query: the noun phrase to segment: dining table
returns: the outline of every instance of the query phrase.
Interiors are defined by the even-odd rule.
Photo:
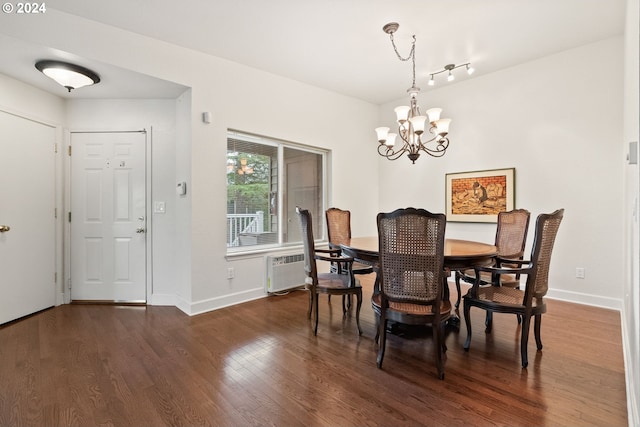
[[[463,270],[480,266],[492,265],[497,254],[497,247],[494,245],[475,241],[446,238],[444,250],[444,267],[450,271]],[[376,275],[374,287],[374,293],[379,291],[379,270],[378,265],[379,261],[378,240],[378,236],[367,236],[363,237],[352,237],[348,242],[340,244],[340,248],[345,256],[352,257],[355,261],[372,266]],[[443,287],[443,298],[450,299],[450,295],[448,283],[445,283]],[[452,315],[450,324],[457,327],[460,322],[458,315]]]

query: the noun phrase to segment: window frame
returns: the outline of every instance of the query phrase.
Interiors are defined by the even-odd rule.
[[[277,225],[277,243],[273,243],[239,246],[226,246],[226,256],[250,255],[302,247],[302,240],[294,242],[283,242],[287,217],[285,202],[285,181],[284,154],[285,148],[292,149],[318,155],[321,159],[321,193],[319,211],[324,213],[328,205],[329,191],[330,150],[323,148],[245,132],[233,129],[227,129],[227,145],[230,138],[241,140],[250,143],[276,147],[277,151]],[[323,242],[328,238],[323,214],[320,218],[314,219],[322,233],[314,236],[316,241]]]

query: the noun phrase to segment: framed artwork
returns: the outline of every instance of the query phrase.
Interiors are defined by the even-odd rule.
[[[490,222],[497,223],[497,216],[499,212],[513,210],[515,206],[515,167],[505,169],[498,169],[468,172],[446,173],[446,211],[447,221],[458,222]]]

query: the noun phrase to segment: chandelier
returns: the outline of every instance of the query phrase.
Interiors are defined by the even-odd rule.
[[[410,106],[399,106],[394,109],[397,117],[398,133],[391,133],[389,127],[379,127],[375,129],[379,143],[378,148],[378,153],[390,160],[396,160],[405,153],[414,165],[422,151],[434,157],[440,157],[444,155],[449,143],[448,134],[450,119],[446,118],[440,118],[441,108],[432,108],[427,110],[425,115],[421,114],[417,101],[417,96],[420,90],[415,83],[415,46],[416,38],[414,34],[410,54],[405,59],[400,55],[394,41],[393,35],[399,27],[399,23],[388,23],[383,27],[383,31],[388,34],[397,57],[402,61],[412,60],[412,71],[413,75],[412,86],[407,90],[410,100]],[[396,145],[396,139],[399,135],[401,144]]]

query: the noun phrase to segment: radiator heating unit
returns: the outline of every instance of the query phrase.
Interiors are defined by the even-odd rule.
[[[304,270],[304,253],[285,255],[273,256],[266,256],[267,267],[266,269],[267,275],[265,284],[267,293],[279,292],[304,285],[306,276]]]

